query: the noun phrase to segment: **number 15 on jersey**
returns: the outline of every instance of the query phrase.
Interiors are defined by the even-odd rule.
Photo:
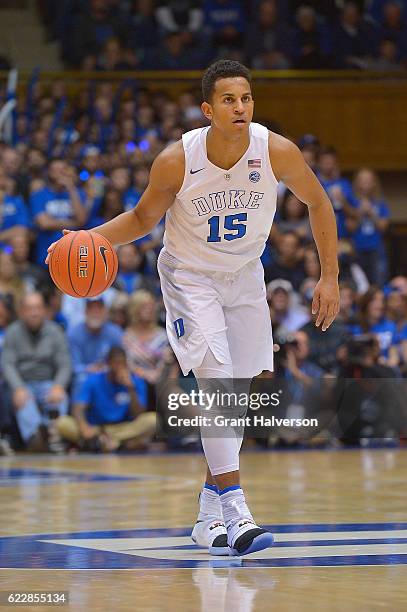
[[[209,234],[207,238],[207,242],[221,242],[222,238],[229,241],[241,238],[246,234],[247,227],[245,223],[247,220],[247,213],[237,213],[237,214],[225,216],[223,222],[223,236],[220,235],[220,216],[214,216],[208,219],[208,223],[210,228]]]

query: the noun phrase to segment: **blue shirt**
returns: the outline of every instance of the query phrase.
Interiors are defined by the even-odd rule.
[[[367,333],[373,333],[378,339],[382,356],[386,358],[388,357],[390,347],[397,344],[397,326],[393,321],[383,318],[382,320],[368,329]],[[355,336],[361,335],[365,333],[361,329],[360,325],[352,325],[349,329],[350,333]]]
[[[71,352],[73,365],[75,374],[83,373],[89,365],[104,361],[108,353],[113,346],[121,346],[123,331],[118,325],[110,322],[106,322],[98,333],[93,333],[88,329],[85,323],[81,323],[74,327],[68,334],[68,339]]]
[[[19,196],[5,195],[2,206],[0,203],[0,232],[17,226],[31,227],[30,219],[28,211],[22,198]]]
[[[88,375],[84,381],[77,397],[77,401],[83,403],[87,404],[86,418],[89,423],[93,425],[99,425],[111,423],[118,423],[134,419],[130,411],[131,401],[129,390],[125,386],[113,383],[110,379],[107,372],[96,372]],[[147,404],[147,386],[144,380],[131,373],[131,378],[140,404],[144,409]]]
[[[138,272],[128,272],[124,273],[122,272],[117,275],[117,280],[121,289],[123,289],[126,293],[131,294],[141,287],[144,279],[142,274]]]
[[[384,244],[382,234],[377,228],[373,220],[367,216],[363,216],[359,225],[355,231],[351,235],[356,250],[360,252],[375,250],[382,248]],[[390,214],[387,204],[383,201],[376,201],[378,202],[373,202],[372,207],[375,213],[378,218],[385,219],[389,218]],[[360,201],[355,198],[354,203],[356,208],[360,208]]]
[[[67,191],[61,192],[57,192],[46,186],[45,188],[34,193],[31,198],[30,203],[32,215],[35,221],[38,215],[45,213],[56,220],[64,220],[68,221],[73,219],[74,215],[72,203],[69,195]],[[36,262],[45,267],[44,261],[47,254],[47,249],[51,243],[61,238],[61,230],[39,230],[36,245]],[[81,201],[85,202],[85,195],[82,190],[78,190]]]
[[[340,178],[327,181],[318,176],[322,186],[329,196],[332,202],[337,224],[338,238],[346,237],[348,234],[345,224],[345,214],[341,203],[333,199],[330,194],[331,187],[339,187],[349,204],[353,205],[354,199],[351,183],[346,178]]]
[[[216,0],[205,0],[203,6],[205,21],[205,25],[209,27],[212,32],[217,32],[223,30],[225,27],[230,26],[234,27],[239,32],[243,32],[245,27],[244,20],[244,14],[241,2],[234,0],[230,0],[226,3],[223,3]]]
[[[140,199],[142,194],[138,191],[132,187],[133,188],[130,188],[124,193],[123,198],[124,207],[125,211],[126,211],[130,210],[136,206]]]

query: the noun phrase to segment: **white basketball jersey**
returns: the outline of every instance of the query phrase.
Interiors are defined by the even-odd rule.
[[[223,272],[235,272],[262,254],[275,215],[277,195],[277,181],[272,170],[269,158],[267,128],[257,123],[250,123],[250,143],[246,152],[229,171],[216,166],[207,159],[206,140],[209,127],[195,129],[184,134],[182,138],[185,155],[185,171],[184,180],[173,204],[166,214],[164,245],[166,252],[177,259],[183,266],[194,269]]]

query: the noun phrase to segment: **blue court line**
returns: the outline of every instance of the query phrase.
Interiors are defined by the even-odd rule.
[[[59,479],[67,480],[73,482],[129,481],[155,480],[156,476],[128,476],[107,474],[53,470],[49,470],[30,468],[9,468],[11,469],[0,468],[0,486],[12,486],[19,483],[30,484],[48,484],[52,484]],[[4,482],[6,479],[13,482]]]
[[[273,544],[272,548],[308,547],[313,546],[332,546],[357,545],[380,544],[403,544],[407,543],[407,538],[391,538],[387,539],[381,538],[373,538],[369,539],[324,540],[316,540],[280,542],[276,541]],[[188,550],[197,548],[196,544],[186,545],[170,545],[171,550]],[[149,547],[145,550],[152,551],[166,550],[169,548],[164,546],[160,546],[158,547]],[[144,549],[123,549],[122,553],[128,550],[137,550],[141,551]]]

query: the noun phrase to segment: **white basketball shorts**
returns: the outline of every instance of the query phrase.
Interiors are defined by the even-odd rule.
[[[234,378],[251,378],[266,370],[273,371],[273,342],[270,316],[266,296],[263,267],[259,259],[254,260],[235,273],[204,272],[186,268],[163,248],[158,259],[158,269],[166,312],[166,325],[169,341],[185,376],[192,369],[200,366],[209,347],[219,363],[232,365]]]

